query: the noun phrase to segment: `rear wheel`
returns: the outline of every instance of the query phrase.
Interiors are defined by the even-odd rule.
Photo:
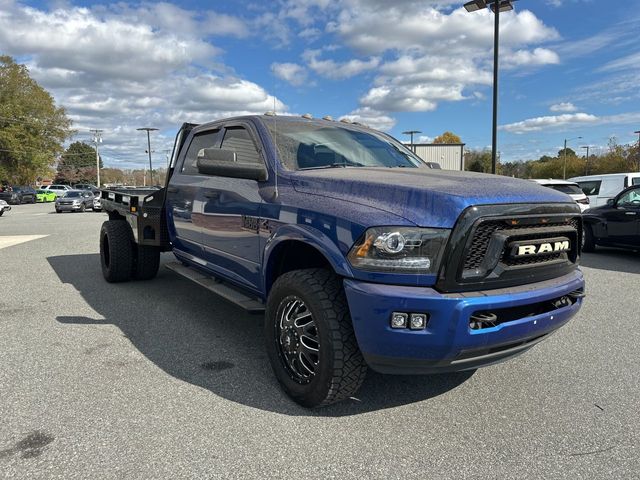
[[[148,280],[154,278],[158,272],[160,260],[160,252],[159,248],[151,246],[139,246],[139,244],[135,250],[135,255],[132,276],[138,280]]]
[[[104,278],[109,282],[124,282],[130,280],[132,274],[133,264],[133,243],[130,228],[127,222],[123,220],[111,220],[103,223],[101,230],[100,240],[101,267]]]
[[[594,237],[592,229],[590,225],[584,225],[583,239],[582,248],[583,252],[591,253],[595,251],[596,246]]]
[[[298,403],[307,407],[318,407],[328,405],[353,396],[361,386],[367,371],[367,366],[358,347],[341,281],[334,273],[323,269],[308,269],[286,273],[277,279],[268,297],[265,319],[265,336],[269,358],[276,377],[287,394]]]

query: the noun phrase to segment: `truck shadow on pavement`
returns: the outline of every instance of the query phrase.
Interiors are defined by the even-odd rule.
[[[580,262],[581,266],[591,268],[625,273],[640,274],[640,252],[634,251],[602,247],[598,247],[595,253],[583,253]]]
[[[281,390],[272,372],[265,350],[262,329],[263,315],[250,315],[161,266],[158,276],[153,281],[110,284],[102,279],[99,254],[84,254],[49,257],[48,261],[62,282],[73,286],[83,298],[104,320],[78,316],[58,316],[56,320],[62,324],[101,325],[114,324],[148,360],[173,377],[208,390],[221,397],[243,405],[287,415],[334,417],[354,415],[424,401],[452,390],[470,378],[474,372],[426,376],[386,376],[370,371],[364,384],[356,398],[318,410],[307,410],[292,402]],[[105,361],[102,368],[123,368],[125,361],[120,365]],[[163,256],[163,261],[172,259],[168,254]]]

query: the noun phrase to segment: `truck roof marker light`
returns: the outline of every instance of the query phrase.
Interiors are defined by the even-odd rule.
[[[274,111],[268,111],[263,114],[266,116],[276,116],[276,112]]]
[[[329,115],[327,115],[321,118],[324,120],[329,121],[333,121],[333,117]]]
[[[302,118],[309,119],[309,120],[314,118],[313,117],[310,113],[306,113],[302,115]]]

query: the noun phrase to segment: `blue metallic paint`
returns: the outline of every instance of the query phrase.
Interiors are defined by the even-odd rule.
[[[473,331],[469,327],[469,316],[476,311],[493,310],[531,304],[560,297],[585,286],[581,271],[577,270],[552,282],[545,282],[538,288],[532,285],[511,289],[511,293],[504,293],[493,296],[444,295],[430,288],[371,284],[345,278],[344,285],[359,346],[365,355],[431,360],[452,359],[462,350],[472,349],[494,344],[500,344],[555,330],[568,321],[580,308],[581,300],[572,306],[559,309],[553,312],[502,324],[497,327]],[[390,318],[393,311],[412,313],[426,313],[430,315],[427,329],[422,331],[396,330],[390,328]]]
[[[436,282],[436,275],[402,275],[365,272],[352,269],[346,259],[349,249],[367,228],[378,226],[412,226],[452,228],[463,211],[473,205],[556,203],[575,204],[562,194],[530,182],[479,174],[416,169],[338,169],[297,172],[288,171],[277,162],[273,140],[259,117],[242,117],[242,121],[250,124],[253,135],[263,145],[262,152],[268,171],[268,181],[258,183],[260,222],[259,249],[262,254],[260,269],[261,284],[251,291],[265,299],[270,287],[268,280],[273,263],[273,255],[285,241],[300,241],[317,249],[340,276],[345,278],[344,284],[359,345],[364,353],[398,358],[437,359],[453,358],[459,350],[501,343],[537,333],[541,334],[558,328],[579,310],[581,302],[549,314],[504,324],[497,328],[473,332],[468,329],[468,316],[479,309],[518,306],[556,297],[585,286],[579,269],[566,278],[559,279],[556,286],[536,289],[535,284],[519,287],[508,294],[473,297],[442,295],[430,287]],[[389,329],[389,316],[392,311],[424,312],[432,315],[426,331],[401,331]],[[174,205],[168,201],[167,210],[170,239],[174,246],[184,247],[175,223]],[[238,284],[236,276],[217,268],[216,272]],[[215,122],[195,128],[191,135],[220,123]],[[189,260],[177,252],[181,260]],[[207,266],[215,270],[213,262]]]

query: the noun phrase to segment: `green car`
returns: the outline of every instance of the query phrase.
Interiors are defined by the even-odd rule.
[[[39,202],[54,202],[57,198],[56,194],[52,191],[46,190],[37,190],[36,195],[36,201]]]

